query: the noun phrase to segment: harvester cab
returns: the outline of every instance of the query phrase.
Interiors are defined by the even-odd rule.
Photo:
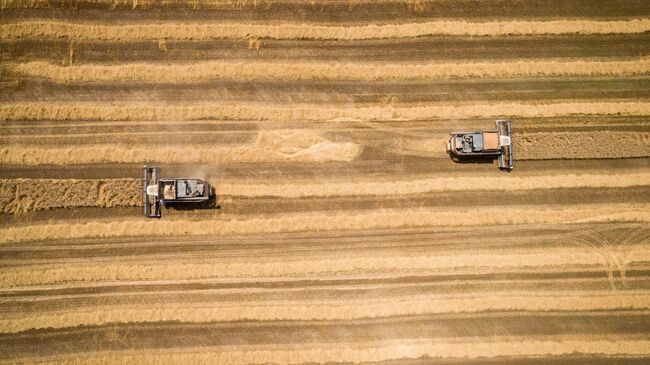
[[[161,206],[198,204],[206,202],[213,196],[213,190],[211,185],[204,180],[199,178],[164,178],[160,177],[160,168],[145,165],[143,169],[144,171],[142,200],[143,198],[143,212],[145,216],[152,218],[161,218]]]
[[[501,170],[511,171],[514,166],[513,160],[512,137],[512,125],[510,120],[496,120],[496,130],[465,132],[467,131],[453,132],[447,144],[447,151],[453,160],[458,162],[486,158],[497,158],[498,166]]]

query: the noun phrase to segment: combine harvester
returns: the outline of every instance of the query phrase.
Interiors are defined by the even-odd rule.
[[[485,159],[497,158],[499,168],[508,171],[512,171],[514,166],[513,159],[512,136],[512,125],[510,120],[496,120],[496,130],[484,131],[462,132],[452,132],[449,140],[447,143],[447,151],[455,162],[472,161],[479,159]]]
[[[142,198],[143,198],[144,215],[151,218],[161,218],[161,206],[182,206],[193,204],[195,205],[207,202],[213,195],[213,190],[210,184],[199,178],[159,178],[160,168],[146,165],[143,167],[144,173]]]

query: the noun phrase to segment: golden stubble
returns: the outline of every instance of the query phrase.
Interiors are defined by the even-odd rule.
[[[333,142],[321,136],[319,132],[305,129],[296,131],[286,130],[272,130],[259,132],[254,142],[249,144],[225,146],[194,146],[190,148],[181,145],[153,146],[139,147],[130,145],[110,144],[90,144],[59,147],[40,147],[25,145],[12,145],[0,148],[0,164],[40,165],[45,164],[53,164],[57,165],[112,162],[117,163],[137,163],[161,161],[167,163],[221,163],[244,162],[277,162],[292,161],[311,162],[334,161],[351,161],[361,153],[361,146],[352,142]]]
[[[193,323],[220,321],[231,321],[254,320],[260,321],[283,320],[335,320],[339,321],[383,317],[448,313],[469,313],[491,311],[584,311],[628,309],[645,310],[650,309],[650,295],[642,293],[555,293],[555,295],[537,295],[533,292],[522,292],[515,295],[504,293],[493,293],[464,297],[440,297],[423,295],[404,298],[361,300],[345,302],[328,301],[308,303],[264,303],[238,302],[186,304],[180,303],[151,304],[136,306],[94,306],[89,312],[88,308],[71,309],[58,317],[54,312],[41,313],[31,316],[12,316],[0,318],[0,327],[3,333],[14,333],[34,328],[61,328],[85,325],[101,325],[111,323],[129,323],[171,321],[179,321]]]
[[[57,21],[27,21],[0,26],[0,39],[31,38],[70,38],[78,40],[96,40],[129,41],[166,39],[187,40],[203,40],[228,38],[239,39],[263,38],[278,39],[351,40],[359,40],[420,37],[432,35],[479,36],[565,34],[643,33],[650,30],[650,19],[631,19],[611,21],[575,20],[532,21],[500,21],[484,22],[450,21],[442,20],[417,23],[354,25],[319,25],[292,23],[260,24],[219,22],[219,24],[199,23],[128,24],[114,25],[85,24]]]
[[[362,80],[367,81],[394,80],[476,78],[494,78],[548,76],[577,76],[642,75],[650,73],[650,58],[639,58],[631,60],[579,60],[565,61],[551,60],[448,63],[429,63],[417,64],[397,63],[327,62],[293,62],[259,61],[236,62],[230,61],[209,61],[168,65],[148,63],[137,63],[114,65],[84,65],[66,66],[40,61],[6,64],[3,69],[19,75],[36,78],[42,78],[61,83],[126,81],[153,82],[169,82],[182,83],[222,79],[245,80]]]
[[[191,104],[147,103],[136,102],[128,103],[63,102],[59,103],[33,102],[7,103],[0,106],[0,120],[48,119],[53,120],[72,120],[87,119],[108,121],[113,120],[185,120],[208,119],[243,120],[325,121],[346,119],[384,121],[458,119],[487,118],[503,116],[516,117],[550,117],[572,115],[630,115],[643,116],[650,115],[650,102],[643,100],[617,102],[613,101],[594,101],[583,102],[545,103],[489,103],[444,105],[438,104],[423,106],[400,107],[388,106],[354,107],[325,107],[321,105],[299,104],[288,106],[248,103]]]
[[[574,174],[531,176],[527,177],[509,176],[483,176],[475,177],[471,176],[416,178],[407,180],[392,179],[388,181],[375,181],[343,182],[334,180],[318,183],[311,181],[304,181],[300,183],[267,184],[251,183],[224,183],[217,181],[213,182],[221,194],[226,195],[255,197],[264,196],[272,196],[292,198],[319,196],[342,196],[412,194],[435,192],[464,191],[504,191],[546,189],[575,188],[581,187],[590,188],[599,188],[626,187],[650,185],[650,172],[644,171],[619,174]]]
[[[377,210],[371,212],[355,211],[345,211],[334,213],[315,212],[309,213],[294,213],[268,217],[235,218],[228,220],[177,220],[159,221],[138,219],[108,222],[56,223],[5,228],[0,230],[0,244],[53,239],[75,239],[87,237],[106,237],[145,236],[153,232],[161,236],[178,235],[208,235],[265,233],[311,231],[344,230],[379,228],[464,226],[477,225],[604,222],[610,221],[633,222],[650,222],[647,204],[621,204],[554,206],[543,207],[533,206],[510,207],[506,210],[496,207],[454,208],[446,210],[424,208],[420,209],[399,209]]]

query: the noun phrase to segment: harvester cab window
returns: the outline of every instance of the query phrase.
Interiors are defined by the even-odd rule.
[[[484,142],[483,138],[483,134],[473,134],[471,135],[472,139],[472,151],[477,152],[482,151]]]
[[[191,196],[191,193],[187,180],[177,180],[176,184],[177,186],[177,193],[179,197],[184,197]]]
[[[472,144],[473,146],[472,140],[472,136],[470,135],[464,135],[462,138],[460,146],[462,146],[462,152],[466,153],[470,153],[472,150]]]

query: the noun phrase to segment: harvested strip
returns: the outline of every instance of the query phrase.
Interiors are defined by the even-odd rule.
[[[516,145],[517,159],[527,160],[546,159],[565,159],[598,158],[643,157],[650,156],[650,132],[605,132],[571,133],[552,132],[538,133],[524,133],[518,135]]]
[[[634,339],[616,339],[611,341],[599,340],[576,336],[569,339],[548,337],[528,339],[480,341],[480,339],[448,342],[437,339],[408,339],[388,341],[356,342],[353,347],[349,344],[331,343],[306,346],[292,346],[282,345],[184,348],[175,350],[146,350],[122,352],[99,352],[82,354],[78,353],[55,358],[34,358],[26,357],[19,360],[43,364],[128,364],[135,363],[145,365],[190,364],[215,363],[229,365],[280,363],[284,364],[321,363],[362,363],[422,358],[447,359],[490,358],[500,357],[500,361],[507,361],[508,357],[520,357],[525,356],[540,359],[580,354],[605,356],[624,355],[626,360],[631,356],[649,356],[650,341]]]
[[[7,228],[0,230],[0,243],[5,243],[57,239],[72,239],[88,237],[118,237],[145,236],[155,231],[157,235],[198,235],[237,234],[362,229],[377,228],[466,226],[477,225],[552,223],[579,223],[617,221],[628,222],[650,222],[649,204],[614,204],[598,205],[594,204],[542,208],[536,206],[511,208],[507,210],[489,207],[479,207],[468,209],[453,208],[448,210],[422,209],[403,209],[337,213],[285,214],[281,217],[222,220],[172,221],[160,221],[128,220],[111,222],[57,223]]]
[[[57,165],[112,162],[125,163],[140,163],[144,161],[163,161],[167,163],[208,163],[241,162],[316,161],[350,161],[357,157],[362,149],[357,144],[350,142],[338,143],[329,141],[312,131],[279,131],[261,131],[254,144],[229,147],[203,147],[197,146],[190,149],[182,146],[141,147],[123,146],[106,144],[98,145],[49,148],[21,146],[0,148],[0,164],[13,164],[30,165],[53,164]]]
[[[462,176],[450,178],[411,179],[406,181],[369,181],[346,183],[331,181],[318,184],[305,182],[297,184],[285,183],[278,185],[235,183],[223,183],[215,182],[221,195],[250,196],[278,196],[292,198],[315,196],[381,195],[398,194],[410,194],[445,191],[486,190],[521,190],[589,187],[626,187],[650,185],[650,171],[625,174],[574,174],[525,177],[505,176],[495,177],[491,176],[481,177]]]
[[[349,161],[358,156],[360,149],[355,143],[338,143],[324,142],[296,151],[287,153],[280,150],[243,146],[229,148],[225,147],[208,147],[194,146],[190,149],[183,147],[133,147],[114,145],[100,145],[47,148],[38,147],[14,146],[0,149],[0,164],[12,164],[31,165],[54,164],[58,165],[75,164],[106,163],[140,163],[144,161],[161,161],[167,163],[210,163],[255,162],[303,161]]]
[[[644,101],[606,102],[592,101],[571,103],[502,103],[455,105],[439,105],[404,107],[381,106],[371,107],[324,107],[319,105],[297,104],[290,107],[248,103],[191,104],[173,105],[166,103],[45,103],[41,102],[9,103],[0,106],[0,120],[22,120],[26,119],[71,120],[87,119],[100,120],[189,120],[200,119],[305,121],[303,120],[348,120],[352,119],[385,121],[394,120],[410,120],[490,118],[506,115],[510,117],[550,117],[576,114],[625,115],[650,116],[650,102]]]
[[[61,83],[131,81],[180,83],[222,79],[249,80],[402,80],[421,79],[443,79],[476,77],[489,78],[531,76],[568,76],[641,75],[650,73],[650,58],[640,58],[635,60],[617,61],[533,61],[401,64],[353,63],[331,62],[314,63],[284,62],[249,62],[211,61],[188,64],[164,65],[148,63],[140,63],[113,65],[89,65],[65,66],[39,61],[6,65],[4,69],[24,76],[42,78]]]
[[[144,350],[152,348],[148,339],[155,338],[160,341],[155,348],[190,348],[196,346],[197,335],[202,337],[201,347],[237,345],[244,343],[248,345],[283,344],[319,344],[325,341],[335,343],[358,341],[371,341],[424,338],[436,338],[443,341],[474,340],[479,336],[484,341],[499,341],[507,336],[508,341],[539,339],[555,332],[563,334],[551,337],[555,341],[573,336],[589,334],[600,333],[606,328],[609,334],[619,339],[644,333],[650,319],[645,311],[609,311],[603,312],[535,313],[500,313],[486,314],[480,313],[370,319],[347,322],[249,322],[244,325],[237,323],[145,323],[56,329],[31,332],[28,338],[22,334],[1,334],[5,347],[4,358],[18,357],[28,352],[31,358],[42,356],[64,355],[70,351],[62,346],[75,336],[76,349],[89,351]],[[489,337],[495,327],[499,329],[499,336]],[[460,328],[452,334],[447,331],[449,327]],[[119,346],[111,338],[121,338]],[[282,330],[283,336],[277,337],[278,330]],[[114,333],[114,337],[108,337],[107,333]]]
[[[135,206],[141,205],[141,199],[139,191],[141,187],[141,181],[132,179],[90,180],[61,179],[0,179],[0,213],[16,213],[57,208]]]
[[[524,338],[486,341],[474,338],[446,342],[436,338],[428,338],[355,342],[354,346],[340,343],[330,343],[314,345],[280,345],[184,348],[175,350],[136,351],[122,352],[118,351],[68,355],[54,358],[20,358],[40,364],[128,364],[135,363],[147,365],[214,363],[232,365],[280,363],[285,364],[346,363],[373,362],[422,358],[455,358],[459,359],[499,357],[501,362],[510,357],[529,356],[536,359],[548,357],[549,360],[556,356],[581,354],[607,356],[617,355],[634,356],[648,356],[650,341],[629,338],[617,338],[607,341],[587,336],[571,336],[567,338],[545,337]]]
[[[158,365],[171,364],[217,363],[227,365],[261,364],[274,363],[290,364],[379,362],[389,360],[400,360],[422,358],[460,358],[458,359],[500,357],[502,362],[504,358],[527,356],[534,358],[582,354],[641,356],[649,356],[650,341],[634,339],[624,340],[618,339],[611,341],[587,339],[577,337],[573,339],[561,339],[505,341],[489,341],[445,342],[438,339],[426,339],[371,342],[348,344],[322,344],[302,347],[296,346],[265,346],[245,348],[237,347],[199,348],[168,351],[108,352],[85,355],[77,354],[56,359],[31,359],[41,364],[77,364],[81,361],[85,364],[94,364],[136,363],[144,365],[154,364]]]
[[[96,25],[54,21],[33,21],[0,25],[0,39],[25,38],[70,38],[76,40],[102,40],[125,41],[170,39],[179,40],[204,40],[225,38],[246,39],[268,38],[277,39],[355,40],[418,37],[432,35],[487,36],[540,34],[600,34],[623,33],[642,33],[650,31],[650,19],[642,19],[610,21],[572,20],[538,21],[504,21],[482,22],[452,21],[434,21],[418,23],[350,26],[329,26],[289,23],[275,25],[239,23],[221,23],[217,24],[195,23],[131,24],[109,25]]]
[[[403,299],[392,298],[383,301],[375,299],[338,303],[285,303],[279,304],[260,303],[256,305],[249,302],[233,303],[212,303],[209,307],[207,303],[185,304],[149,304],[133,308],[125,306],[120,308],[96,306],[90,311],[86,308],[69,308],[64,315],[54,315],[50,313],[21,317],[14,314],[9,318],[0,318],[0,332],[5,333],[14,333],[36,328],[61,328],[85,325],[103,325],[111,323],[126,323],[170,321],[195,322],[254,320],[260,321],[275,320],[352,320],[364,318],[449,313],[470,313],[474,312],[516,310],[523,311],[577,311],[631,309],[641,310],[650,308],[650,293],[591,293],[577,292],[573,295],[540,296],[532,292],[523,292],[518,295],[511,296],[493,293],[471,297],[458,297],[454,296],[446,298],[425,296],[421,295]]]
[[[66,282],[167,280],[184,280],[226,278],[312,277],[316,276],[321,277],[333,274],[350,274],[356,272],[427,272],[452,269],[465,269],[472,272],[478,267],[494,274],[501,269],[580,265],[589,265],[598,266],[606,264],[601,256],[587,250],[572,248],[550,249],[544,252],[484,254],[444,254],[433,256],[404,256],[394,255],[389,259],[380,257],[309,259],[280,261],[270,258],[262,263],[257,260],[216,260],[210,263],[148,263],[144,262],[119,264],[99,262],[88,265],[66,263],[62,265],[36,265],[32,267],[22,266],[16,269],[0,270],[0,282],[6,287],[42,285]],[[627,264],[650,261],[650,249],[639,245],[629,248],[636,254]]]

